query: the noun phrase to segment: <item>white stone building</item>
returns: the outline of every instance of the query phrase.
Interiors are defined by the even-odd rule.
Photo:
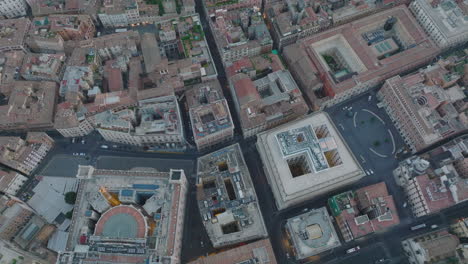
[[[26,15],[27,7],[25,0],[0,0],[0,14],[7,18],[13,18],[17,17],[24,16]]]
[[[435,0],[431,1],[427,0],[414,0],[409,6],[410,9],[419,23],[436,44],[442,49],[452,48],[453,47],[465,43],[468,39],[468,23],[466,11],[468,6],[465,1],[441,0]]]

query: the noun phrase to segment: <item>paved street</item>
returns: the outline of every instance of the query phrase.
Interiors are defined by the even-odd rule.
[[[119,156],[98,156],[96,166],[99,169],[107,169],[128,170],[133,168],[142,167],[147,167],[156,169],[159,171],[168,171],[172,168],[184,169],[188,178],[194,173],[194,166],[195,164],[193,160],[166,159],[150,158],[121,157]]]
[[[85,157],[75,156],[63,154],[59,154],[52,157],[42,170],[37,173],[40,175],[45,176],[68,177],[76,177],[77,172],[78,168],[78,165],[88,165],[91,163]]]

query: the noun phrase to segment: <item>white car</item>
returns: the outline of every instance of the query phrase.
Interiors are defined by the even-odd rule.
[[[373,174],[374,174],[374,171],[371,169],[369,169],[370,173]]]
[[[357,251],[360,250],[360,247],[358,246],[351,248],[346,251],[347,254],[349,254]]]
[[[81,141],[81,144],[85,144],[85,140],[83,138]]]
[[[431,224],[431,229],[435,229],[439,226],[438,225],[434,225],[436,224],[432,225]]]
[[[365,170],[366,175],[371,175],[370,171],[369,170]]]
[[[73,153],[73,156],[78,156],[80,154],[78,153]]]
[[[80,153],[80,156],[85,156],[87,154],[83,153]]]

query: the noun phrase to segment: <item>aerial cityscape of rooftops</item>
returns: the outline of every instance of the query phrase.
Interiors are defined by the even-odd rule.
[[[0,0],[0,264],[396,264],[468,264],[468,0]]]

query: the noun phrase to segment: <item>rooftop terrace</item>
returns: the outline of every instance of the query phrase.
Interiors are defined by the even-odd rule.
[[[218,247],[235,244],[267,236],[266,228],[261,213],[254,188],[239,145],[235,144],[204,156],[198,159],[197,184],[197,195],[198,205],[203,222],[214,247]]]

